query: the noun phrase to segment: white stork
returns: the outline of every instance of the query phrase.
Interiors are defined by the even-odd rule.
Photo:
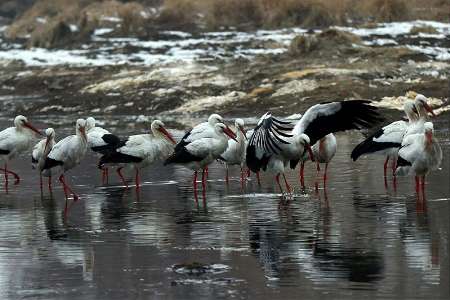
[[[194,172],[193,186],[195,195],[197,194],[197,171],[201,169],[203,170],[202,175],[202,181],[203,193],[205,190],[205,175],[206,169],[210,163],[219,158],[222,153],[226,150],[228,143],[228,137],[236,140],[236,137],[232,130],[222,123],[216,123],[214,126],[214,132],[211,134],[202,133],[200,138],[195,139],[189,142],[185,139],[181,141],[175,146],[174,153],[168,157],[164,164],[181,164],[195,171]]]
[[[42,174],[45,176],[50,176],[50,174],[60,173],[59,180],[63,187],[66,198],[68,198],[68,191],[72,194],[75,201],[79,198],[65,181],[64,173],[78,165],[84,157],[87,151],[86,121],[83,119],[78,119],[76,122],[76,130],[75,135],[71,135],[61,140],[55,144],[45,160]]]
[[[330,133],[323,137],[310,148],[312,148],[313,158],[316,163],[316,168],[318,173],[320,170],[320,163],[325,163],[325,168],[324,172],[323,179],[324,184],[326,184],[327,178],[327,173],[328,165],[334,156],[337,150],[337,143],[336,138],[334,134]],[[305,163],[310,157],[305,154],[302,159],[301,163],[300,172],[300,181],[303,188],[304,186],[304,167]]]
[[[40,140],[34,147],[32,153],[32,168],[38,170],[40,177],[40,184],[41,192],[43,187],[42,172],[45,161],[48,155],[52,149],[55,144],[55,132],[53,128],[47,128],[45,131],[45,139]],[[48,178],[48,187],[51,191],[51,174],[49,171]]]
[[[0,158],[4,163],[4,168],[0,168],[0,170],[4,172],[5,180],[5,184],[8,185],[8,174],[14,175],[16,185],[20,182],[20,178],[18,174],[8,169],[8,162],[22,153],[30,150],[36,140],[36,134],[41,135],[43,134],[29,122],[25,116],[19,115],[14,118],[14,127],[7,128],[0,132]]]
[[[376,131],[353,149],[351,157],[355,162],[362,154],[381,154],[386,156],[384,164],[384,176],[386,179],[388,162],[392,157],[392,170],[395,176],[396,163],[398,150],[401,146],[402,141],[407,135],[424,132],[424,124],[427,118],[427,113],[430,112],[433,116],[434,113],[430,106],[427,104],[427,100],[424,96],[420,94],[416,96],[415,101],[406,101],[404,105],[404,110],[408,121],[399,120],[387,125]]]
[[[416,187],[416,191],[419,191],[420,186],[424,192],[425,180],[425,176],[431,171],[438,169],[442,160],[442,150],[437,140],[434,136],[434,132],[433,123],[427,121],[424,125],[424,133],[411,134],[404,139],[401,147],[398,152],[397,168],[396,173],[400,175],[415,175]]]
[[[88,147],[94,152],[100,155],[104,155],[106,153],[119,147],[120,143],[120,138],[113,134],[112,134],[107,130],[101,127],[96,126],[96,120],[92,117],[88,117],[86,120],[87,124],[86,129],[88,143]],[[102,182],[103,184],[108,181],[108,168],[106,167],[102,169]]]
[[[370,101],[360,100],[345,101],[317,104],[308,109],[294,127],[290,121],[284,120],[280,120],[267,113],[261,118],[256,127],[247,147],[246,160],[248,167],[254,172],[259,172],[262,168],[263,170],[272,169],[277,174],[276,179],[282,193],[283,192],[279,183],[279,176],[283,174],[287,189],[290,190],[289,186],[284,175],[284,169],[288,164],[293,170],[308,149],[312,159],[312,152],[309,145],[314,144],[329,133],[341,131],[371,127],[382,119],[378,113],[377,108],[370,105]]]
[[[132,135],[125,141],[121,142],[122,146],[114,150],[105,153],[100,159],[99,164],[99,168],[104,168],[105,165],[110,164],[121,165],[117,169],[117,173],[126,187],[128,188],[128,185],[121,172],[124,165],[130,164],[134,166],[135,170],[135,176],[136,188],[139,190],[140,186],[139,169],[147,167],[159,161],[164,161],[173,152],[174,146],[176,143],[172,135],[166,130],[162,121],[158,120],[154,120],[151,124],[151,134]]]
[[[228,169],[229,165],[239,165],[241,173],[241,183],[243,183],[245,177],[244,174],[245,158],[246,142],[247,138],[246,136],[246,132],[244,128],[244,121],[239,118],[235,120],[236,140],[230,139],[228,141],[228,145],[226,151],[220,155],[219,159],[225,161],[226,171],[226,179],[227,184],[229,182]]]

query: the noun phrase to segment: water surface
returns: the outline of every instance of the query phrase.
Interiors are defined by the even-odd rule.
[[[308,164],[305,191],[300,189],[296,172],[289,173],[288,178],[295,188],[294,198],[282,199],[270,174],[264,174],[262,185],[258,186],[253,177],[241,189],[236,168],[231,171],[232,179],[228,187],[224,184],[224,167],[216,163],[210,169],[205,201],[195,201],[191,185],[191,171],[178,167],[155,166],[142,172],[144,182],[139,194],[132,188],[126,190],[112,173],[109,185],[102,186],[94,155],[89,155],[82,165],[68,173],[67,177],[82,198],[76,202],[69,201],[67,218],[64,214],[65,201],[62,190],[56,183],[51,197],[47,190],[41,195],[36,174],[29,167],[28,156],[11,164],[23,177],[19,186],[10,185],[8,194],[1,187],[0,206],[0,297],[4,299],[100,299],[147,298],[156,299],[254,298],[265,299],[283,298],[288,299],[301,297],[306,299],[333,298],[358,299],[362,298],[449,299],[449,247],[449,148],[448,122],[442,121],[435,124],[444,150],[442,169],[433,173],[427,180],[426,202],[418,200],[411,177],[399,178],[397,191],[390,182],[387,190],[383,185],[382,157],[364,157],[354,164],[349,157],[352,147],[363,138],[356,132],[338,135],[338,153],[329,168],[329,182],[327,188],[314,189],[315,173],[312,163]]]

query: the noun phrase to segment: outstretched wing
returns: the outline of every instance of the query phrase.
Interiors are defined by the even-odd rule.
[[[292,137],[293,124],[290,122],[285,120],[281,120],[274,117],[268,112],[262,116],[254,130],[249,140],[246,155],[247,166],[254,172],[258,172],[261,168],[265,169],[269,158],[273,155],[280,154],[282,145],[291,143],[287,140]]]
[[[296,125],[293,131],[294,135],[305,133],[310,139],[311,146],[326,135],[330,133],[354,129],[371,128],[383,121],[384,119],[379,113],[377,108],[370,105],[370,101],[366,100],[351,100],[345,101],[323,103],[315,105],[308,109],[300,120]]]

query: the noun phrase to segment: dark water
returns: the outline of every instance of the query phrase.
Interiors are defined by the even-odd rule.
[[[65,203],[62,189],[55,184],[53,198],[46,192],[41,196],[36,175],[29,167],[28,158],[12,163],[23,179],[19,186],[10,186],[8,195],[1,189],[0,214],[0,298],[5,299],[131,299],[142,298],[149,299],[286,298],[330,298],[353,299],[369,298],[446,299],[450,296],[449,229],[450,204],[449,181],[449,148],[448,122],[435,123],[444,151],[442,169],[433,173],[427,180],[427,200],[423,203],[417,201],[412,178],[399,178],[397,191],[393,192],[392,185],[386,190],[382,178],[382,157],[366,157],[354,164],[349,157],[352,147],[362,138],[358,133],[338,134],[338,152],[329,169],[329,183],[326,191],[321,187],[317,194],[314,190],[314,171],[311,163],[306,173],[306,192],[300,191],[295,172],[288,175],[295,188],[295,197],[288,202],[281,198],[270,175],[264,174],[262,188],[252,180],[241,189],[237,170],[233,170],[230,185],[226,187],[223,180],[224,171],[221,165],[211,166],[205,202],[195,202],[191,185],[191,172],[180,167],[156,166],[143,171],[144,184],[138,196],[133,188],[126,190],[119,184],[116,176],[111,176],[110,186],[101,187],[100,173],[95,169],[95,156],[90,156],[67,177],[82,197],[76,203],[70,202],[67,219],[63,214]]]

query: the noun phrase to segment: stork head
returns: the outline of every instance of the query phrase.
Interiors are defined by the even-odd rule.
[[[233,132],[229,127],[222,123],[219,123],[215,124],[215,130],[218,135],[225,135],[234,140],[237,142],[236,137],[236,136]]]
[[[85,140],[87,140],[86,132],[86,128],[87,124],[86,120],[82,119],[78,119],[76,122],[76,133],[77,135],[82,137]]]
[[[218,123],[223,123],[223,119],[220,115],[216,114],[211,114],[208,119],[208,123],[212,126],[213,126]]]
[[[86,131],[89,131],[90,129],[94,128],[96,124],[96,120],[92,117],[88,117],[86,120]]]
[[[422,117],[427,118],[428,114],[429,113],[430,113],[434,116],[436,116],[432,109],[427,102],[427,98],[423,95],[422,94],[418,94],[415,98],[415,105],[420,117]]]
[[[49,146],[52,141],[54,140],[55,136],[55,132],[53,128],[48,128],[45,130],[46,140],[45,145],[44,152],[47,152]]]
[[[38,135],[42,135],[42,133],[37,129],[28,121],[26,117],[22,115],[19,115],[15,117],[14,122],[15,127],[20,130],[24,128],[26,128],[38,134]]]
[[[235,126],[237,131],[240,131],[243,135],[244,138],[247,139],[245,127],[244,129],[244,120],[239,118],[238,117],[235,121]]]
[[[302,152],[308,151],[311,161],[314,161],[314,156],[311,147],[310,142],[310,138],[305,134],[302,134],[298,135],[298,140],[297,140],[300,145],[303,146],[304,151]]]
[[[406,115],[410,121],[418,120],[419,118],[419,113],[416,107],[414,102],[410,100],[407,100],[404,104],[404,110]]]
[[[426,144],[429,145],[432,143],[434,130],[433,123],[429,122],[425,122],[424,124],[424,128],[426,140]]]
[[[166,130],[164,126],[165,126],[163,122],[159,120],[154,120],[151,124],[151,130],[154,136],[161,136],[165,138],[171,142],[171,143],[176,144],[176,142],[172,135]]]

